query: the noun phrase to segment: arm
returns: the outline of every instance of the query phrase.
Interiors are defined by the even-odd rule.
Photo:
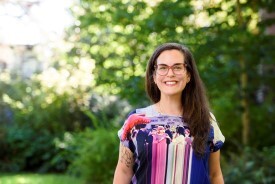
[[[218,149],[218,151],[211,153],[210,152],[209,167],[210,171],[209,175],[210,173],[210,178],[211,184],[224,184],[223,176],[222,173],[220,165],[220,152]]]
[[[133,175],[133,171],[134,159],[133,154],[130,149],[121,144],[120,143],[119,158],[115,172],[113,183],[114,184],[129,184]]]

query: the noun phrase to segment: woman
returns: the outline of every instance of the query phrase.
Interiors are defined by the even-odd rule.
[[[158,47],[151,57],[148,63],[146,73],[146,87],[147,93],[154,104],[147,107],[135,110],[127,119],[118,134],[121,141],[120,148],[119,158],[114,177],[114,184],[121,184],[138,183],[143,184],[178,183],[189,184],[187,183],[201,184],[205,183],[220,184],[224,183],[222,172],[220,166],[220,150],[224,141],[224,137],[221,132],[213,115],[209,109],[204,89],[203,83],[200,78],[195,62],[191,53],[185,46],[175,43],[167,43]],[[170,132],[173,132],[173,139],[161,145],[156,142],[151,143],[143,138],[144,149],[137,151],[136,140],[131,140],[130,132],[138,124],[145,124],[149,136],[157,126],[170,127]],[[184,134],[185,138],[176,139],[177,129],[184,129],[191,134]],[[162,149],[155,149],[160,147]]]

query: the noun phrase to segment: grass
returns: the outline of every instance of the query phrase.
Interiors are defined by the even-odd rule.
[[[86,183],[82,180],[78,178],[70,177],[72,176],[53,174],[28,174],[22,173],[24,174],[0,174],[0,184],[82,184]]]

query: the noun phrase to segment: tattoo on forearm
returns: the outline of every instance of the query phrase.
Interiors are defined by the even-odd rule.
[[[121,145],[121,149],[120,153],[121,151],[120,155],[120,159],[119,159],[121,163],[123,163],[129,168],[133,163],[133,159],[132,154],[126,147],[122,146]]]

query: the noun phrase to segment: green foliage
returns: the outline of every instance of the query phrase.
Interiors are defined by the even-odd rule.
[[[55,155],[55,147],[53,143],[53,136],[48,133],[49,132],[43,130],[38,132],[34,130],[28,126],[9,126],[2,130],[5,135],[5,139],[0,139],[1,151],[0,153],[1,157],[1,161],[0,170],[7,172],[17,172],[25,170],[31,171],[35,171],[44,172],[52,170],[59,171],[63,169],[58,168],[57,169],[58,165],[52,165],[51,162],[52,157]]]
[[[31,184],[77,184],[84,184],[84,181],[80,179],[65,175],[49,174],[35,174],[22,173],[18,174],[0,174],[0,178],[1,184],[24,184],[22,183]]]
[[[247,99],[249,105],[251,126],[250,144],[256,147],[271,145],[269,139],[260,142],[256,140],[259,135],[252,130],[260,130],[263,134],[270,125],[274,115],[274,106],[271,101],[274,97],[274,85],[272,81],[274,75],[272,62],[274,57],[274,36],[266,34],[266,27],[274,23],[274,19],[262,20],[259,13],[263,9],[269,9],[275,2],[267,1],[242,1],[238,4],[234,0],[208,3],[204,1],[162,1],[153,2],[145,1],[124,1],[118,0],[112,1],[112,5],[107,1],[93,0],[95,1],[82,0],[78,10],[73,12],[77,20],[76,26],[71,29],[69,40],[76,42],[68,56],[80,57],[86,56],[94,59],[96,64],[95,75],[96,85],[106,93],[114,94],[126,100],[135,107],[143,106],[148,103],[143,88],[146,63],[155,47],[164,42],[180,42],[190,47],[194,54],[201,76],[207,87],[213,111],[220,123],[221,128],[226,137],[234,137],[227,140],[227,144],[233,148],[241,137],[242,127],[241,117],[244,109],[241,103],[241,99]],[[248,76],[247,88],[242,88],[241,79],[241,72]],[[260,92],[264,93],[264,99],[259,101],[258,96]],[[245,66],[241,68],[241,60]],[[256,108],[263,109],[257,112]]]
[[[68,132],[65,132],[62,137],[55,137],[53,141],[54,145],[55,145],[54,150],[54,154],[50,161],[49,162],[50,165],[55,167],[55,170],[59,172],[65,172],[68,168],[74,158],[75,158],[78,147],[79,146],[74,145],[74,142],[75,140],[72,133]]]
[[[5,91],[0,94],[2,98],[1,102],[5,108],[10,110],[12,114],[12,121],[9,122],[0,120],[4,124],[11,123],[15,123],[19,125],[26,125],[38,131],[43,130],[47,131],[53,134],[57,134],[66,130],[72,130],[83,127],[87,124],[87,119],[85,122],[85,117],[78,104],[81,99],[79,96],[72,96],[66,92],[61,94],[57,94],[57,88],[53,87],[49,88],[46,88],[39,79],[34,76],[32,79],[21,80],[20,76],[13,76],[10,80],[1,82],[0,85],[5,87]]]
[[[82,111],[80,103],[86,95],[78,89],[73,91],[67,86],[63,86],[62,90],[57,86],[50,84],[54,77],[53,75],[43,77],[45,74],[36,74],[29,78],[22,80],[21,76],[14,73],[9,74],[3,72],[0,76],[1,80],[0,85],[0,111],[4,118],[0,118],[0,143],[1,147],[0,152],[0,170],[8,172],[31,171],[45,172],[54,171],[60,172],[66,170],[68,165],[68,159],[62,155],[62,149],[60,149],[54,144],[54,140],[62,135],[66,131],[74,131],[79,130],[90,124],[90,121]],[[73,92],[83,96],[71,95]],[[45,85],[45,78],[47,82]]]
[[[248,148],[248,147],[244,149],[241,155],[235,153],[231,155],[229,162],[225,163],[224,172],[225,183],[230,183],[235,184],[233,183],[256,184],[270,184],[275,182],[275,146],[271,147],[265,147],[262,151],[256,150],[252,148]]]
[[[111,5],[108,1],[95,1],[83,0],[77,10],[73,12],[78,20],[76,25],[71,29],[68,40],[75,43],[73,48],[68,54],[68,58],[75,57],[87,57],[92,58],[96,61],[96,66],[94,73],[97,85],[111,93],[126,99],[131,105],[138,106],[143,106],[149,102],[144,93],[144,80],[146,64],[152,51],[158,44],[169,41],[185,42],[189,43],[189,38],[182,36],[183,32],[189,32],[189,26],[183,26],[183,23],[192,24],[186,20],[193,12],[193,7],[186,1],[166,1],[156,2],[157,6],[150,5],[150,3],[143,1],[128,1],[114,0]]]
[[[122,122],[123,121],[126,114],[130,112],[130,110],[132,110],[129,105],[126,101],[121,99],[116,96],[112,95],[99,95],[95,93],[91,96],[91,97],[89,101],[89,107],[81,110],[90,118],[91,122],[91,127],[96,129],[99,128],[104,128],[109,129],[114,127],[121,126]]]
[[[260,148],[264,146],[270,146],[273,144],[268,140],[272,140],[273,134],[270,129],[274,118],[274,106],[271,99],[274,99],[274,86],[271,81],[275,74],[269,74],[273,67],[270,63],[275,54],[270,52],[274,46],[274,36],[268,35],[265,32],[267,24],[264,20],[260,20],[259,10],[268,6],[268,2],[256,3],[249,1],[241,2],[239,6],[232,1],[222,2],[205,6],[205,10],[207,11],[211,20],[211,26],[201,29],[196,30],[197,34],[204,40],[201,45],[195,46],[195,55],[200,69],[207,72],[200,72],[208,89],[209,95],[214,112],[226,137],[231,137],[227,140],[227,144],[234,147],[241,138],[242,128],[241,116],[244,110],[240,100],[247,99],[249,107],[250,130],[250,140],[249,145]],[[242,72],[247,75],[248,82],[246,87],[242,89],[241,78]],[[264,99],[259,100],[260,92]],[[245,66],[241,67],[241,61],[243,61]],[[274,25],[274,20],[269,19]],[[270,136],[267,140],[266,135]]]
[[[250,145],[256,148],[261,148],[272,145],[275,138],[273,133],[274,109],[274,62],[275,54],[274,50],[275,36],[265,34],[267,26],[274,24],[274,19],[262,20],[259,16],[259,12],[263,9],[271,10],[275,1],[264,0],[258,1],[243,1],[237,6],[235,1],[231,0],[207,3],[196,1],[176,1],[172,0],[160,1],[147,1],[113,0],[111,4],[108,0],[82,0],[73,9],[77,22],[69,31],[67,42],[69,49],[64,57],[60,57],[45,71],[35,74],[30,78],[24,78],[19,75],[2,72],[0,76],[0,170],[11,171],[32,170],[44,172],[49,171],[64,171],[71,162],[70,171],[85,177],[90,182],[110,182],[112,177],[118,150],[116,131],[112,130],[119,126],[125,114],[130,111],[129,104],[135,107],[139,107],[149,104],[144,92],[144,80],[146,64],[154,48],[164,42],[180,42],[190,47],[194,54],[201,75],[207,87],[213,111],[226,138],[225,151],[233,150],[240,142],[242,129],[241,116],[243,109],[240,101],[244,98],[248,99],[250,111]],[[253,178],[258,182],[269,182],[269,180],[263,180],[262,176],[272,176],[257,161],[249,162],[245,157],[253,159],[253,154],[257,155],[256,151],[244,151],[239,163],[232,161],[231,173],[225,174],[228,181],[236,182],[241,176],[237,172],[245,172],[242,179],[245,183],[249,177]],[[245,72],[248,77],[248,85],[246,89],[241,89],[240,78],[240,72]],[[267,150],[259,153],[258,160],[262,156],[273,158],[272,154],[267,156]],[[263,165],[274,166],[271,161],[263,160]],[[240,60],[245,62],[245,67],[241,69]],[[250,169],[256,167],[262,168],[257,172]],[[263,94],[263,100],[258,99],[258,94]],[[248,172],[253,171],[255,178]],[[238,168],[235,172],[232,167]],[[274,152],[273,147],[269,152]]]
[[[115,167],[117,162],[118,156],[119,143],[117,135],[117,129],[103,129],[101,128],[94,130],[88,128],[82,132],[75,135],[75,143],[78,148],[76,156],[69,168],[69,172],[79,176],[83,177],[87,183],[111,183],[114,173]]]
[[[72,145],[72,136],[70,132],[74,132],[81,131],[84,127],[89,126],[95,128],[101,127],[104,128],[112,128],[122,122],[121,118],[129,109],[127,103],[118,99],[114,96],[100,96],[95,93],[85,103],[89,105],[81,105],[81,102],[85,100],[82,98],[88,95],[84,92],[74,95],[67,94],[69,90],[64,93],[59,94],[53,94],[57,87],[53,87],[49,89],[41,87],[42,83],[35,78],[22,81],[16,80],[10,83],[0,83],[0,85],[5,86],[7,90],[2,93],[3,101],[1,101],[4,108],[9,109],[11,114],[10,121],[3,121],[6,119],[1,119],[0,132],[0,143],[1,147],[0,154],[1,161],[0,170],[8,172],[30,171],[47,172],[51,171],[64,172],[74,158],[76,153],[80,147]],[[6,115],[6,112],[0,111]]]
[[[0,88],[1,95],[0,104],[1,107],[0,112],[4,116],[0,120],[0,163],[0,171],[11,172],[27,171],[46,172],[64,172],[74,158],[79,147],[71,145],[72,137],[71,133],[81,131],[88,126],[94,128],[102,127],[103,128],[110,128],[121,123],[121,117],[129,111],[128,103],[114,96],[106,95],[99,95],[95,92],[90,95],[89,87],[87,83],[82,84],[81,78],[77,83],[70,83],[71,79],[65,78],[65,81],[62,80],[65,69],[72,68],[72,64],[67,65],[58,70],[60,64],[42,73],[33,75],[32,78],[22,80],[19,75],[3,73],[0,75],[1,79]],[[71,74],[72,79],[75,74],[86,77],[82,72],[78,74],[76,69],[72,69]]]

